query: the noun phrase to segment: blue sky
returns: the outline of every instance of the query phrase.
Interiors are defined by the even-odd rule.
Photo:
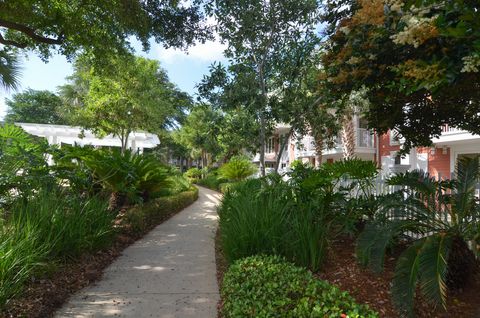
[[[173,83],[177,84],[179,88],[191,94],[195,93],[194,86],[202,79],[203,75],[208,73],[208,68],[211,63],[215,61],[224,61],[223,54],[224,46],[217,41],[210,41],[204,44],[200,44],[189,48],[188,53],[174,49],[164,49],[161,45],[153,44],[149,52],[141,52],[140,47],[136,42],[133,46],[137,49],[137,54],[153,59],[159,60],[163,68],[167,70],[170,79]],[[19,92],[29,88],[40,90],[45,90],[56,91],[56,87],[65,83],[65,78],[72,73],[72,66],[63,56],[55,55],[46,64],[33,54],[28,54],[28,56],[24,59]],[[6,111],[5,98],[10,98],[16,91],[6,92],[0,89],[0,119],[2,119]]]

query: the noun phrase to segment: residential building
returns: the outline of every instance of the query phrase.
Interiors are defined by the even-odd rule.
[[[355,157],[365,160],[371,160],[378,163],[382,175],[386,176],[395,173],[418,169],[425,171],[440,179],[447,179],[454,176],[455,167],[459,158],[480,155],[480,135],[475,135],[459,129],[447,126],[443,127],[441,136],[432,140],[434,146],[414,148],[406,155],[400,157],[399,152],[401,148],[402,140],[397,138],[395,132],[391,131],[382,135],[378,135],[367,129],[366,122],[359,117],[354,115],[355,143]],[[300,138],[293,137],[288,141],[288,145],[284,150],[280,159],[279,172],[287,171],[293,160],[299,160],[315,164],[316,151],[313,137],[308,134]],[[280,149],[280,142],[289,134],[290,126],[282,124],[277,126],[273,135],[268,141],[266,147],[266,168],[273,168]],[[340,160],[344,158],[344,153],[341,138],[337,137],[333,148],[324,150],[322,154],[322,163]],[[254,159],[255,164],[259,162],[258,153]]]

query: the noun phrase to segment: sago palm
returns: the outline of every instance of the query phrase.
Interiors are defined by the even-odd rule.
[[[382,269],[386,250],[390,245],[403,239],[408,245],[397,261],[392,289],[392,297],[399,309],[413,316],[414,299],[418,284],[421,292],[426,299],[435,305],[441,305],[446,309],[446,301],[449,290],[460,288],[471,278],[475,267],[475,256],[468,246],[468,242],[474,240],[480,224],[480,210],[478,202],[475,198],[475,190],[479,174],[479,158],[459,160],[456,173],[457,180],[437,181],[426,173],[419,171],[409,172],[392,177],[389,181],[390,185],[401,187],[396,193],[387,196],[375,216],[375,220],[369,223],[358,239],[357,256],[360,262],[378,271]]]

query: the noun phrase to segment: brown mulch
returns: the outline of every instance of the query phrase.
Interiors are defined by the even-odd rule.
[[[164,214],[158,218],[156,224],[150,224],[146,230],[142,233],[137,233],[132,231],[126,226],[121,225],[120,219],[125,211],[125,207],[119,214],[116,223],[118,227],[118,233],[115,238],[114,243],[108,248],[97,252],[93,254],[86,254],[79,258],[67,263],[58,265],[48,277],[34,278],[27,285],[22,292],[21,296],[15,299],[11,300],[4,311],[0,312],[0,317],[11,318],[27,317],[30,318],[39,318],[52,317],[55,311],[63,305],[71,295],[92,283],[101,279],[104,269],[114,261],[122,252],[127,247],[145,235],[152,229],[183,209]]]
[[[370,271],[359,266],[355,258],[355,244],[354,239],[345,237],[333,242],[331,252],[325,265],[321,272],[316,276],[338,286],[343,290],[348,291],[358,302],[367,304],[381,314],[381,317],[402,317],[395,309],[391,300],[390,290],[396,261],[400,251],[396,251],[391,254],[386,256],[385,268],[384,272],[377,274]],[[477,274],[467,287],[462,291],[450,294],[448,298],[447,312],[440,308],[434,309],[419,297],[415,300],[416,306],[416,317],[426,317],[430,318],[437,317],[441,318],[448,317],[480,317],[480,276],[477,270]]]
[[[215,254],[217,275],[217,282],[220,290],[223,282],[223,278],[225,273],[228,268],[228,263],[225,257],[222,247],[220,237],[220,230],[218,227],[216,232],[215,239]],[[222,308],[222,300],[220,299],[217,305],[217,312],[218,312],[217,316],[218,318],[222,318],[221,310]]]

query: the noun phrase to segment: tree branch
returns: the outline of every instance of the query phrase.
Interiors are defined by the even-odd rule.
[[[21,24],[0,19],[0,27],[4,27],[8,29],[12,29],[21,32],[33,40],[37,42],[48,44],[62,44],[64,39],[62,34],[57,38],[50,38],[42,36],[37,34],[34,29]],[[13,45],[18,47],[23,48],[27,46],[27,44],[23,44],[15,41],[9,41],[2,38],[2,40],[8,42],[9,45]],[[1,43],[4,44],[6,43]]]
[[[6,45],[16,46],[14,47],[20,48],[22,49],[26,47],[26,44],[17,42],[16,41],[8,40],[4,39],[4,38],[1,33],[0,36],[0,44]]]

